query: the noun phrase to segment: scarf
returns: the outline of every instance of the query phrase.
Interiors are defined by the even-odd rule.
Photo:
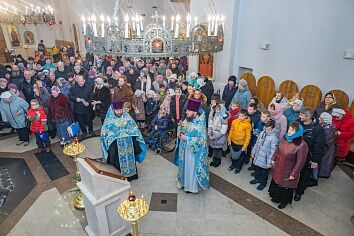
[[[180,119],[180,105],[179,107],[180,101],[180,96],[176,97],[178,96],[175,97],[176,107],[176,120],[179,121]]]
[[[285,136],[285,137],[288,142],[291,142],[296,138],[303,136],[303,134],[304,130],[302,126],[300,124],[299,128],[300,129],[296,131],[293,135],[289,136],[287,132]]]

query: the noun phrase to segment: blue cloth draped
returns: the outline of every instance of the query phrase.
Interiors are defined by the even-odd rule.
[[[134,120],[130,116],[129,114],[124,111],[120,117],[116,116],[111,105],[108,111],[103,125],[101,131],[100,139],[101,147],[103,155],[103,159],[106,163],[108,156],[108,151],[111,144],[115,141],[117,142],[119,161],[120,165],[121,173],[126,176],[131,176],[136,174],[136,166],[135,161],[140,163],[144,161],[146,155],[147,149],[143,138],[140,131],[137,126]],[[136,137],[136,141],[137,140],[142,151],[138,154],[134,154],[134,149],[132,137]]]
[[[184,186],[185,166],[185,155],[191,155],[188,153],[186,153],[186,147],[188,146],[195,161],[195,172],[197,179],[198,183],[202,189],[207,190],[210,188],[209,177],[209,170],[207,162],[207,157],[208,153],[207,147],[206,124],[206,120],[204,111],[200,110],[201,114],[195,118],[191,123],[185,120],[178,126],[178,132],[181,132],[187,136],[187,140],[185,141],[178,139],[174,157],[174,162],[178,167],[177,179],[182,186]]]

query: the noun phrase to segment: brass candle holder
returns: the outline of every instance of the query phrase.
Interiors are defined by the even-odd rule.
[[[133,232],[133,236],[139,236],[138,225],[138,220],[142,218],[148,213],[149,209],[149,207],[143,196],[140,198],[136,198],[136,196],[131,192],[129,192],[129,194],[128,199],[122,202],[119,206],[117,210],[119,216],[125,220],[130,221],[132,225]]]
[[[64,154],[69,156],[72,157],[75,163],[76,167],[75,179],[77,183],[81,181],[81,179],[77,160],[84,151],[85,150],[85,146],[79,143],[78,138],[74,138],[69,144],[64,145],[63,152]],[[78,187],[76,190],[78,193],[76,197],[74,198],[73,203],[75,208],[79,210],[83,210],[84,208],[82,193]]]

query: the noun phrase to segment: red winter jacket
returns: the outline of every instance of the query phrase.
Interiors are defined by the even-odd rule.
[[[30,131],[34,133],[39,132],[43,132],[47,130],[47,116],[43,108],[41,107],[37,108],[39,109],[33,109],[31,108],[29,109],[27,114],[28,118],[31,122]]]
[[[354,120],[351,115],[350,111],[346,109],[346,111],[345,109],[346,115],[341,119],[343,120],[337,120],[334,116],[333,119],[333,123],[336,127],[337,131],[340,131],[341,133],[337,138],[336,142],[338,146],[338,151],[336,155],[337,156],[343,158],[344,158],[348,155],[350,150],[351,140],[354,135]]]
[[[229,112],[230,116],[228,120],[228,131],[230,130],[232,122],[233,122],[233,120],[237,119],[239,115],[240,109],[240,108],[235,109],[237,110],[231,110],[233,109],[229,108]]]

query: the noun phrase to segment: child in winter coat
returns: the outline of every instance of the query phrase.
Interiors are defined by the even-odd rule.
[[[208,128],[208,132],[209,144],[212,149],[213,159],[213,160],[210,164],[210,166],[218,167],[221,163],[221,161],[222,149],[226,141],[227,126],[227,122],[228,114],[226,114],[226,109],[223,105],[219,104],[214,107],[209,115]]]
[[[273,155],[277,148],[278,144],[278,139],[274,128],[275,126],[275,120],[269,120],[265,125],[265,130],[261,132],[257,140],[257,141],[252,150],[251,157],[255,166],[255,170],[254,179],[250,181],[250,184],[259,184],[256,190],[263,190],[266,186],[268,178],[268,174],[271,167],[272,159]]]
[[[243,162],[245,158],[246,152],[251,139],[251,135],[252,127],[250,121],[250,119],[247,114],[246,110],[242,109],[239,114],[239,117],[232,122],[231,128],[228,137],[228,146],[230,146],[231,157],[232,159],[232,164],[229,168],[229,172],[235,169],[235,175],[241,171]]]
[[[228,127],[228,132],[230,131],[231,125],[234,120],[238,118],[240,110],[240,106],[238,101],[235,100],[231,102],[229,110]],[[228,145],[226,150],[222,152],[222,156],[225,157],[230,151],[229,147]]]
[[[36,142],[37,146],[43,151],[50,152],[50,141],[47,132],[46,132],[48,128],[47,123],[47,116],[43,108],[39,105],[39,101],[36,99],[32,99],[30,102],[30,106],[31,106],[27,113],[28,118],[31,123],[30,127],[30,131],[34,133],[35,134]]]
[[[334,146],[336,135],[336,128],[332,123],[332,115],[326,112],[322,112],[319,118],[319,121],[322,126],[324,130],[326,141],[325,149],[325,153],[323,157],[322,156],[321,161],[318,167],[318,177],[327,178],[329,178],[332,171],[334,167],[335,159],[335,144]],[[317,170],[313,169],[313,178],[317,174]]]
[[[146,120],[145,113],[145,104],[147,101],[147,99],[144,92],[141,90],[136,90],[134,94],[132,102],[132,106],[135,112],[136,119],[138,127],[141,128],[145,128],[145,118]]]
[[[151,149],[154,151],[158,151],[159,145],[158,147],[161,137],[166,133],[168,126],[169,118],[164,107],[165,106],[161,106],[159,111],[158,113],[152,121],[150,125],[150,130],[149,130],[147,143],[151,145]]]

